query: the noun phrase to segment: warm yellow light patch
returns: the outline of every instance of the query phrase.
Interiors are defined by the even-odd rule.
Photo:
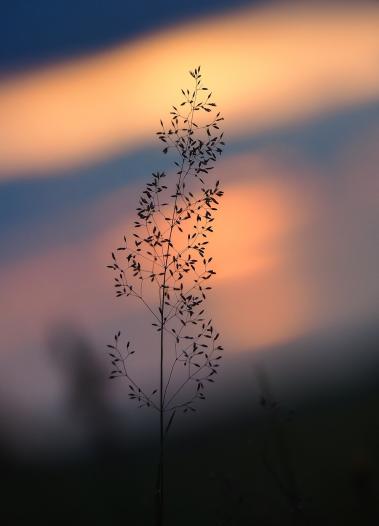
[[[189,68],[202,64],[208,85],[212,88],[226,120],[228,139],[252,131],[258,131],[301,119],[318,112],[379,99],[379,36],[379,5],[360,3],[330,7],[323,3],[306,7],[249,8],[231,15],[206,19],[156,34],[97,55],[14,78],[0,84],[0,169],[4,177],[20,171],[24,177],[33,169],[45,170],[93,160],[120,151],[129,150],[150,140],[159,123],[159,119],[178,98],[178,87],[187,85]]]

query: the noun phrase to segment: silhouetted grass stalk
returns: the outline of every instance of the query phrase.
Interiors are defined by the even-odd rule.
[[[153,326],[160,334],[159,385],[150,395],[138,385],[128,372],[127,361],[134,352],[129,350],[131,342],[127,342],[124,352],[119,348],[120,331],[115,336],[115,344],[108,346],[114,368],[109,376],[113,378],[124,376],[129,380],[129,398],[137,400],[140,407],[152,407],[159,412],[159,457],[156,492],[156,525],[162,526],[164,516],[164,458],[165,440],[177,410],[195,411],[194,403],[198,400],[205,400],[204,389],[206,382],[213,382],[219,365],[221,346],[216,342],[219,336],[214,330],[211,320],[205,320],[202,305],[210,288],[207,282],[216,272],[208,267],[213,258],[206,258],[209,233],[213,231],[213,212],[217,210],[218,203],[217,199],[223,195],[218,181],[207,187],[205,181],[223,147],[223,133],[217,134],[222,118],[219,113],[214,114],[216,106],[201,79],[200,66],[190,73],[194,81],[194,90],[182,90],[183,100],[178,108],[172,106],[170,127],[166,129],[162,121],[158,137],[164,144],[163,153],[167,154],[169,148],[175,150],[180,159],[174,162],[177,169],[175,182],[172,191],[163,181],[166,176],[164,172],[153,173],[153,178],[142,193],[137,210],[139,220],[135,221],[132,235],[133,243],[124,236],[124,244],[116,249],[126,253],[121,265],[119,256],[112,252],[112,264],[108,266],[115,272],[116,296],[132,296],[140,300],[154,317]],[[158,289],[158,309],[147,301],[144,289],[146,283]],[[199,112],[211,115],[212,119],[202,122],[194,121]],[[174,352],[165,377],[166,362],[170,347]],[[180,362],[184,365],[184,375],[179,373],[177,367]]]

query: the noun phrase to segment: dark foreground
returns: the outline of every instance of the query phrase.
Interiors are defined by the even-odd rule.
[[[288,408],[271,406],[269,396],[261,400],[261,411],[253,415],[247,406],[234,417],[228,414],[225,419],[195,433],[174,436],[169,440],[167,456],[167,525],[313,525],[346,525],[379,524],[379,385],[372,381],[360,383],[334,395],[310,398],[296,409],[293,416]],[[45,462],[21,462],[4,451],[1,460],[2,481],[1,508],[2,524],[70,524],[117,525],[126,524],[153,525],[153,493],[156,465],[156,449],[147,443],[125,447],[100,441],[92,454]]]

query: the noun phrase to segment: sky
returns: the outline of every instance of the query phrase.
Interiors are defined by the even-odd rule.
[[[217,274],[207,306],[222,334],[227,364],[237,362],[241,356],[290,345],[302,338],[314,338],[338,332],[348,336],[354,329],[375,326],[379,305],[378,250],[379,72],[378,2],[334,3],[193,1],[152,3],[104,2],[39,2],[8,2],[0,29],[0,271],[1,297],[0,414],[12,411],[15,431],[35,418],[45,419],[64,403],[65,385],[50,350],[50,335],[63,324],[73,327],[91,341],[105,369],[103,349],[117,329],[125,327],[142,349],[148,344],[140,335],[148,319],[138,305],[114,299],[111,277],[106,269],[110,254],[131,226],[139,193],[154,170],[172,170],[172,158],[162,155],[154,134],[190,79],[187,71],[201,64],[204,77],[225,119],[226,150],[216,169],[225,191],[211,242]],[[149,384],[149,357],[142,352],[141,361]],[[122,400],[122,389],[115,388],[116,395]]]

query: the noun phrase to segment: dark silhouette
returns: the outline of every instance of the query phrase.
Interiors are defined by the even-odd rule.
[[[216,110],[212,95],[202,83],[199,67],[190,72],[194,85],[192,89],[182,90],[183,99],[179,106],[172,106],[170,125],[166,127],[162,122],[158,137],[164,144],[163,153],[173,150],[177,155],[173,180],[160,171],[154,174],[140,198],[133,230],[113,255],[110,267],[115,273],[116,297],[131,296],[142,302],[152,315],[152,325],[160,338],[156,348],[159,353],[159,384],[152,392],[148,392],[133,379],[128,368],[128,361],[133,352],[129,340],[123,350],[120,344],[121,331],[115,335],[114,344],[108,346],[113,368],[110,378],[125,377],[129,383],[129,398],[137,401],[140,407],[151,407],[159,413],[159,437],[160,447],[156,494],[157,502],[157,525],[163,524],[164,496],[164,447],[167,434],[178,410],[195,411],[195,402],[206,399],[204,392],[206,384],[214,382],[222,350],[211,320],[206,318],[203,303],[210,288],[207,281],[216,273],[211,267],[212,257],[207,256],[208,236],[213,230],[214,213],[218,206],[218,200],[223,194],[218,181],[208,182],[218,154],[222,154],[223,133],[219,133],[219,125],[223,119]],[[151,303],[146,294],[146,286],[156,290],[157,304]]]
[[[66,409],[71,419],[82,427],[95,455],[108,455],[110,451],[114,451],[120,448],[120,427],[116,420],[115,414],[107,397],[107,386],[103,372],[103,365],[97,355],[94,347],[84,332],[79,328],[71,324],[61,323],[49,329],[48,342],[51,355],[58,367],[64,379],[67,390],[67,396]]]

